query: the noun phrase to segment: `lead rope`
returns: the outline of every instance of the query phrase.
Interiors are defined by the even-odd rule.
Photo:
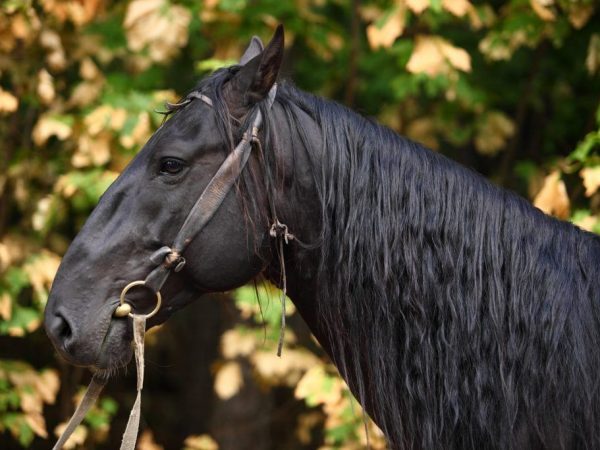
[[[107,382],[107,379],[98,377],[94,375],[81,401],[60,437],[54,446],[52,450],[60,450],[83,420],[90,408],[94,405]]]
[[[144,342],[146,323],[146,315],[133,315],[134,347],[136,365],[137,379],[137,392],[136,399],[132,408],[125,431],[123,435],[120,450],[134,450],[138,434],[141,411],[141,393],[143,388],[144,376]]]
[[[131,411],[126,428],[123,435],[120,450],[134,450],[138,434],[141,411],[141,392],[143,388],[144,374],[144,341],[147,315],[137,315],[133,314],[134,349],[136,365],[137,379],[137,396]],[[102,390],[107,383],[107,379],[94,375],[86,391],[82,400],[52,450],[61,450],[76,429],[81,423],[89,410],[97,400]]]

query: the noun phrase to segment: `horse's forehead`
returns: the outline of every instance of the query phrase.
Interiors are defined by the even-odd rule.
[[[153,137],[149,142],[153,148],[161,148],[166,145],[170,146],[175,145],[183,146],[192,144],[201,145],[203,141],[214,143],[221,140],[217,127],[215,114],[208,105],[203,105],[198,101],[187,106],[165,122],[155,133]]]

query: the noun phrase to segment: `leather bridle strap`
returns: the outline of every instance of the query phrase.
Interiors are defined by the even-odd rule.
[[[185,263],[182,253],[195,236],[200,232],[214,215],[233,186],[238,179],[246,164],[252,151],[253,141],[258,139],[258,130],[262,123],[262,114],[257,110],[257,114],[250,128],[244,133],[241,141],[227,157],[193,206],[174,240],[172,247],[164,246],[159,249],[150,257],[151,261],[159,265],[145,278],[145,285],[155,292],[159,291],[170,274],[171,270],[178,271],[182,269]]]
[[[252,124],[243,134],[241,141],[227,157],[200,196],[190,211],[171,246],[164,246],[157,250],[150,258],[157,266],[144,280],[146,286],[156,292],[160,290],[172,270],[176,272],[180,271],[186,263],[182,255],[183,251],[192,240],[205,226],[214,215],[233,186],[238,179],[248,160],[255,142],[259,142],[258,133],[263,121],[261,111],[257,110]],[[213,103],[211,99],[200,92],[195,91],[189,94],[183,102],[190,102],[195,98],[200,100],[212,107]],[[272,107],[276,94],[277,84],[270,89],[267,100],[268,108]]]
[[[190,211],[171,246],[164,246],[160,248],[151,255],[150,259],[156,266],[143,281],[135,282],[139,285],[143,285],[158,294],[172,271],[177,272],[183,268],[186,262],[182,254],[187,246],[212,218],[239,177],[247,162],[255,143],[259,143],[258,133],[262,123],[262,114],[258,108],[251,126],[243,134],[242,139],[221,165],[204,190]],[[178,107],[187,105],[194,99],[199,99],[213,108],[213,103],[211,99],[200,92],[191,92],[181,103],[174,105]],[[114,314],[119,317],[131,314],[131,306],[122,302]],[[276,93],[276,83],[270,91],[267,98],[268,108],[272,106]]]

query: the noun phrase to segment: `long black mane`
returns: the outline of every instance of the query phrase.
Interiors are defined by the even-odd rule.
[[[336,365],[351,381],[360,401],[368,407],[394,448],[600,448],[600,394],[599,389],[600,347],[599,237],[547,216],[515,194],[495,186],[477,174],[337,104],[303,92],[286,82],[279,86],[274,110],[259,105],[266,119],[265,166],[277,171],[277,138],[273,114],[282,109],[291,129],[296,129],[305,143],[311,141],[300,122],[308,115],[320,126],[323,147],[309,151],[321,206],[318,295],[319,316],[330,337]],[[213,96],[236,69],[219,71],[198,87]],[[224,102],[217,98],[226,137],[231,138]]]

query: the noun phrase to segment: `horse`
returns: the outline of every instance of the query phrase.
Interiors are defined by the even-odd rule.
[[[131,320],[112,314],[119,307],[119,293],[130,282],[160,269],[171,275],[161,278],[163,304],[147,327],[159,324],[204,293],[234,289],[261,275],[286,290],[291,300],[369,415],[383,431],[391,449],[600,449],[600,286],[600,237],[546,215],[516,194],[496,186],[478,174],[334,102],[306,93],[287,81],[277,82],[284,53],[284,31],[280,25],[266,47],[255,37],[238,64],[218,70],[203,79],[182,102],[171,106],[168,118],[105,193],[64,256],[51,290],[45,314],[45,328],[58,353],[71,363],[108,373],[131,360]],[[186,222],[198,200],[238,143],[245,143],[247,164],[238,163],[238,175],[221,194],[201,228],[186,237],[184,250],[179,254],[168,247]],[[153,300],[142,286],[128,293],[128,304],[137,311],[148,311]]]

